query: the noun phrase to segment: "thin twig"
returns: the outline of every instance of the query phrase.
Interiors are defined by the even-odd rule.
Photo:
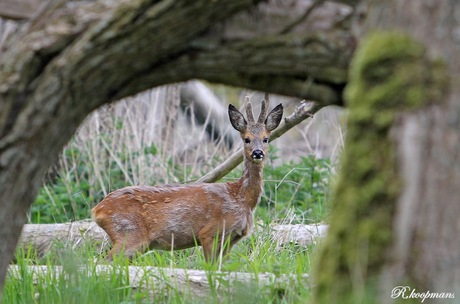
[[[313,11],[325,1],[326,0],[318,0],[314,2],[313,2],[310,7],[306,10],[304,14],[295,20],[280,31],[280,34],[286,34],[290,32],[298,25],[303,22],[307,20]]]

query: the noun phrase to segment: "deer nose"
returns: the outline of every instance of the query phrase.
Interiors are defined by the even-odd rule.
[[[255,162],[261,162],[263,160],[264,156],[264,152],[262,150],[258,149],[252,152],[252,157]]]

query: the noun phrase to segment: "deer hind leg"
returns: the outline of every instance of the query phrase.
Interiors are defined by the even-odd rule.
[[[113,241],[113,245],[112,248],[106,256],[106,260],[111,261],[113,260],[113,256],[120,255],[118,254],[124,253],[122,254],[130,259],[132,259],[136,253],[146,251],[149,245],[148,240],[139,237],[135,235],[126,234],[121,240],[117,240]]]
[[[123,255],[129,257],[130,259],[138,252],[144,252],[148,248],[149,244],[148,232],[146,228],[141,221],[133,220],[129,224],[127,220],[121,224],[118,221],[117,225],[108,225],[105,227],[110,227],[110,229],[105,229],[112,241],[112,248],[109,252],[106,258],[109,261],[113,260],[113,256],[123,253]]]

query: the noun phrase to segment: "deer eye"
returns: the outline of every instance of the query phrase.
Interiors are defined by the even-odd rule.
[[[264,138],[263,141],[263,143],[269,143],[269,139],[268,138]]]
[[[252,141],[248,138],[245,138],[244,141],[247,145],[248,144]]]

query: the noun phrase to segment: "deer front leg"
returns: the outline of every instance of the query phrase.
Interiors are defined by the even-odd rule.
[[[210,263],[214,263],[218,260],[222,250],[222,256],[226,256],[229,252],[234,243],[235,242],[228,242],[228,235],[225,231],[221,231],[220,226],[209,226],[202,229],[198,235],[198,239],[203,249],[204,256],[206,261]],[[222,239],[224,240],[224,243],[222,244]],[[224,246],[222,249],[222,245]]]
[[[204,257],[207,262],[214,264],[219,258],[220,253],[222,244],[222,233],[220,225],[208,225],[203,228],[198,234],[198,239],[203,250]],[[224,246],[224,250],[223,254],[227,254],[230,249],[228,246]]]
[[[216,236],[200,240],[201,245],[203,249],[204,256],[206,261],[213,264],[219,260],[219,257],[222,251],[222,257],[225,257],[230,251],[233,245],[233,244],[230,243],[226,241],[224,241],[224,248],[222,249],[222,237]]]

